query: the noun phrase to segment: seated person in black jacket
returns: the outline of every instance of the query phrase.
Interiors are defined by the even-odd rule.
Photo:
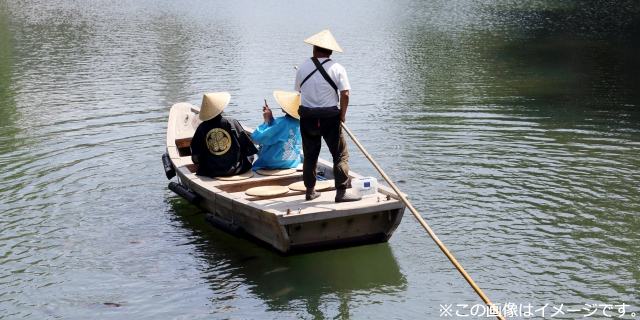
[[[258,151],[238,121],[232,118],[222,116],[222,111],[228,104],[230,100],[230,94],[226,92],[217,92],[204,95],[199,118],[204,121],[197,128],[191,142],[192,162],[199,165],[196,174],[210,177],[239,175],[251,170],[253,157]]]

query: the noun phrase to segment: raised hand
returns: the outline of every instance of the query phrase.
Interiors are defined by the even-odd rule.
[[[271,122],[273,119],[273,117],[272,112],[267,103],[265,98],[265,105],[263,108],[263,112],[264,122],[267,123]]]

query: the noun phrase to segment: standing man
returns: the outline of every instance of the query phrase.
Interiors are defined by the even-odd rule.
[[[313,45],[313,57],[305,60],[299,65],[296,76],[294,90],[301,92],[301,105],[299,109],[302,144],[304,154],[303,171],[303,178],[306,189],[306,200],[313,200],[321,195],[315,191],[317,162],[321,147],[321,137],[324,139],[333,157],[333,172],[335,181],[336,193],[335,202],[357,201],[362,198],[345,192],[350,185],[348,159],[349,155],[340,123],[344,122],[349,101],[349,93],[350,87],[344,67],[329,58],[333,51],[343,52],[328,29],[303,41]]]

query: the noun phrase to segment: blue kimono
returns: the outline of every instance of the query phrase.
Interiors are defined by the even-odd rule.
[[[301,145],[300,120],[287,115],[261,125],[251,134],[251,139],[258,143],[263,144],[257,159],[253,164],[253,170],[264,169],[277,169],[296,168],[301,161]]]

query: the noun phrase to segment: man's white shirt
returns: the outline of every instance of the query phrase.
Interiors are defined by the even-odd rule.
[[[301,87],[300,84],[308,75],[317,68],[310,58],[299,64],[296,76],[294,91],[301,91],[301,105],[311,108],[318,107],[323,107],[338,106],[339,99],[333,87],[325,80],[320,71],[316,71]],[[330,61],[321,66],[326,70],[329,76],[335,83],[340,91],[350,90],[350,86],[348,80],[346,70],[338,63],[334,61]],[[320,63],[329,58],[318,58]]]

